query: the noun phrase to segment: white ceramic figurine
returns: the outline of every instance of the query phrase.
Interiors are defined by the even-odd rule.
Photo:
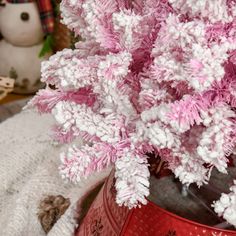
[[[4,76],[16,79],[14,92],[18,93],[22,93],[26,94],[33,93],[43,86],[40,80],[40,68],[41,62],[46,58],[39,58],[39,54],[43,46],[44,40],[44,35],[39,12],[36,2],[14,3],[6,0],[2,0],[0,6],[0,30],[2,37],[0,41],[0,76]]]

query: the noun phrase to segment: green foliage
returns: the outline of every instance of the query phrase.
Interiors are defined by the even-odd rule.
[[[57,17],[60,15],[60,4],[55,0],[51,0],[51,1],[53,8],[54,17],[56,18]]]
[[[53,36],[51,35],[47,35],[46,39],[45,40],[42,48],[39,54],[39,57],[42,57],[49,53],[52,53],[53,51],[53,47],[54,43],[53,40]]]

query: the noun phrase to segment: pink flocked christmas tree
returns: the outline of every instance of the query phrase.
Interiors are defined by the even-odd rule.
[[[76,43],[74,50],[66,49],[58,53],[42,64],[42,81],[46,82],[47,88],[39,92],[29,104],[38,108],[40,113],[52,113],[56,121],[54,129],[55,139],[63,143],[72,143],[67,152],[61,154],[60,174],[75,183],[92,174],[114,164],[116,181],[117,203],[132,208],[146,203],[146,198],[149,194],[149,186],[148,153],[154,153],[167,163],[169,168],[181,182],[187,186],[195,182],[199,186],[208,182],[213,168],[223,173],[227,173],[229,157],[235,150],[236,136],[236,6],[235,0],[80,0],[62,0],[61,7],[63,21],[69,28],[82,37],[82,41]],[[222,194],[221,198],[213,204],[216,212],[230,223],[236,226],[236,181],[229,194]],[[76,145],[76,139],[83,137],[84,145]]]

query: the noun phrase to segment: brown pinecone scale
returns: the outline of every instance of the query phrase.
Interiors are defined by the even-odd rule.
[[[69,206],[70,205],[70,201],[69,198],[64,198],[63,196],[59,195],[55,196],[51,195],[46,197],[40,202],[38,209],[39,207],[39,210],[37,214],[40,222],[44,231],[47,233],[50,231],[53,226],[57,221],[65,212]]]

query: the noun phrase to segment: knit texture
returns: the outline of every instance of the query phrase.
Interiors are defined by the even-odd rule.
[[[86,180],[84,180],[78,185],[69,184],[64,182],[61,178],[58,172],[58,168],[59,162],[58,158],[59,152],[63,150],[64,146],[60,146],[53,143],[50,134],[50,127],[53,122],[52,116],[46,115],[41,116],[31,111],[25,111],[0,124],[0,162],[1,160],[0,170],[0,235],[9,236],[42,236],[46,235],[38,219],[37,214],[40,201],[48,195],[60,195],[70,199],[71,205],[62,216],[55,224],[48,234],[50,236],[62,236],[72,235],[77,223],[74,217],[76,214],[76,207],[77,201],[95,185],[108,175],[109,169]]]

